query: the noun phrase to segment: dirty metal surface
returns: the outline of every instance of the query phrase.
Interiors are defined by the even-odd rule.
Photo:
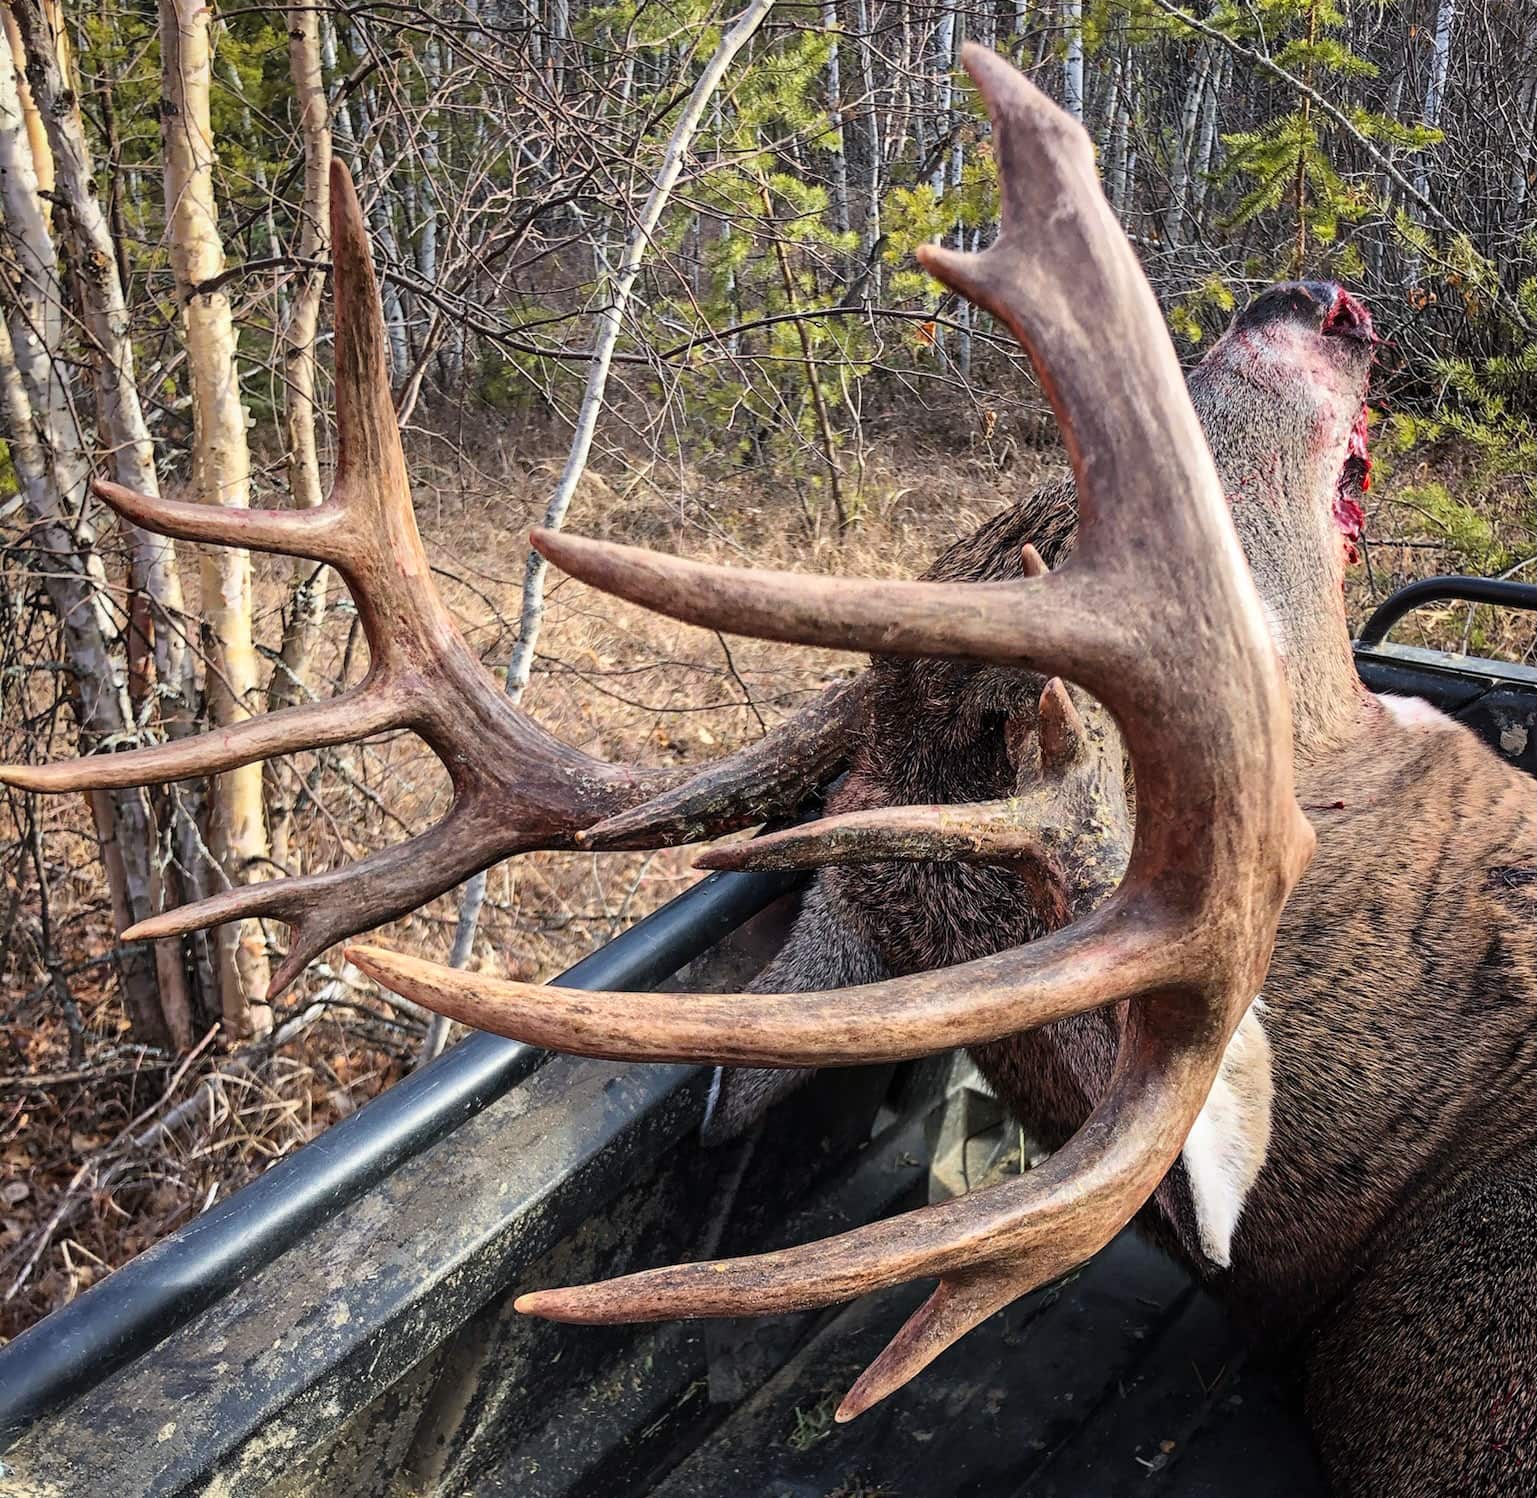
[[[1370,648],[1357,647],[1355,659],[1359,675],[1372,691],[1422,698],[1464,724],[1517,768],[1537,777],[1537,669],[1516,664],[1459,656],[1386,642]]]
[[[926,1287],[902,1287],[848,1308],[649,1493],[650,1498],[984,1498],[1217,1498],[1322,1498],[1326,1491],[1285,1382],[1247,1363],[1244,1342],[1215,1303],[1177,1268],[1128,1232],[1070,1281],[1020,1301],[973,1332],[912,1383],[849,1426],[831,1423],[836,1400],[923,1298]]]

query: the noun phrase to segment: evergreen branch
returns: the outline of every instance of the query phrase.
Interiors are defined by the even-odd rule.
[[[1199,35],[1219,43],[1235,56],[1269,74],[1290,88],[1325,115],[1383,171],[1385,175],[1443,231],[1453,236],[1470,237],[1446,216],[1425,194],[1418,190],[1351,120],[1347,114],[1318,91],[1275,61],[1270,55],[1244,45],[1219,29],[1192,15],[1172,0],[1151,0],[1158,9]],[[1491,295],[1523,333],[1531,335],[1532,329],[1519,305],[1496,285]]]
[[[1261,69],[1286,85],[1323,113],[1361,149],[1407,197],[1417,204],[1447,233],[1456,234],[1463,232],[1425,195],[1420,192],[1350,119],[1348,115],[1318,91],[1277,62],[1271,55],[1245,46],[1216,27],[1190,14],[1172,0],[1151,0],[1154,5],[1175,20],[1206,38],[1219,42],[1236,57]]]

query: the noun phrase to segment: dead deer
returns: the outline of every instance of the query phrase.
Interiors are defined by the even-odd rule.
[[[349,870],[239,890],[148,922],[135,935],[164,935],[247,914],[273,914],[295,929],[279,985],[335,939],[393,917],[502,856],[536,846],[624,847],[697,839],[784,805],[830,766],[858,721],[852,775],[828,819],[701,862],[821,867],[788,950],[763,981],[822,991],[727,995],[585,994],[487,979],[373,947],[350,955],[389,987],[477,1027],[578,1054],[789,1069],[910,1058],[968,1046],[1006,1104],[1056,1151],[1018,1180],[798,1249],[525,1295],[521,1310],[580,1323],[769,1312],[827,1305],[912,1278],[940,1285],[842,1403],[846,1420],[894,1390],[995,1309],[1086,1260],[1134,1217],[1259,1325],[1306,1333],[1311,1417],[1339,1494],[1360,1498],[1529,1493],[1537,1476],[1537,982],[1530,934],[1537,807],[1530,783],[1425,705],[1372,699],[1354,676],[1340,587],[1366,463],[1361,422],[1372,330],[1363,308],[1330,285],[1280,287],[1249,309],[1185,387],[1148,286],[1098,187],[1088,137],[1005,62],[973,46],[964,58],[991,111],[1003,193],[1003,232],[980,257],[926,248],[925,266],[1009,326],[1029,352],[1061,424],[1076,478],[1076,524],[1065,488],[997,518],[915,583],[874,583],[708,567],[629,548],[540,533],[538,547],[573,576],[686,621],[772,639],[873,652],[873,670],[770,739],[684,783],[580,757],[509,707],[466,649],[433,591],[410,512],[366,240],[345,173],[334,190],[339,464],[331,501],[315,513],[231,512],[99,489],[132,519],[171,534],[315,557],[338,567],[359,603],[373,654],[368,679],[336,704],[293,709],[204,740],[4,774],[11,782],[52,790],[168,779],[402,725],[418,730],[454,774],[455,806],[438,829]],[[1123,738],[1136,785],[1134,829],[1121,778]]]

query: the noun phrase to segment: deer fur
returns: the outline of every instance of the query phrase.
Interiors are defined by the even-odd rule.
[[[1223,1071],[1181,1156],[1138,1222],[1262,1332],[1300,1342],[1314,1433],[1339,1498],[1493,1497],[1537,1492],[1537,791],[1468,731],[1419,702],[1371,696],[1354,670],[1342,593],[1365,464],[1350,438],[1363,410],[1370,359],[1369,327],[1323,337],[1339,289],[1311,282],[1272,289],[1243,312],[1188,380],[1291,688],[1298,796],[1318,835],[1318,854],[1285,909],[1270,978],[1232,1040]],[[821,989],[962,963],[1041,936],[1045,928],[1025,881],[1003,868],[933,863],[826,868],[817,878],[789,944],[755,988]],[[1042,682],[1027,673],[942,660],[874,660],[866,718],[833,810],[998,798],[1015,785],[1009,742],[1034,715]],[[1111,1009],[976,1049],[973,1056],[1003,1103],[1048,1148],[1060,1147],[1085,1119],[1108,1081],[1122,1016]],[[1075,526],[1072,483],[1048,485],[950,548],[925,576],[963,581],[1018,577],[1026,542],[1054,566],[1070,553]],[[795,1086],[805,1073],[727,1072],[706,1131],[726,1138]]]

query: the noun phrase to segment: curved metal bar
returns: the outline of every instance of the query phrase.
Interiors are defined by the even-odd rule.
[[[1412,582],[1397,590],[1375,609],[1363,627],[1355,645],[1370,649],[1382,643],[1390,629],[1409,613],[1425,604],[1442,601],[1460,601],[1537,611],[1537,585],[1510,580],[1461,575],[1448,575]]]

